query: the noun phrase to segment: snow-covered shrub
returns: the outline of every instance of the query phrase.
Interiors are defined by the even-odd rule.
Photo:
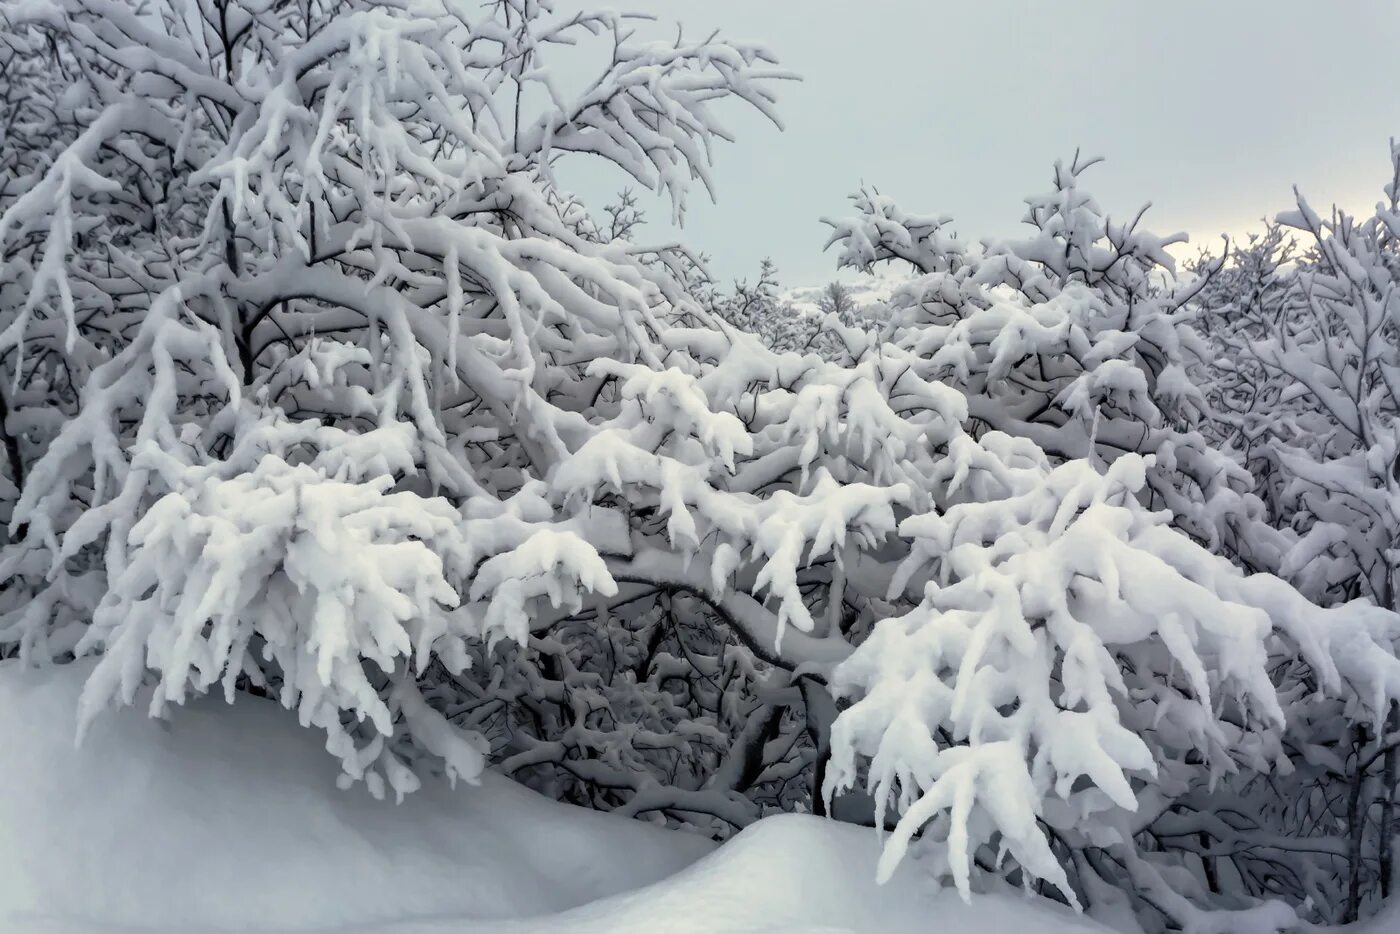
[[[449,663],[466,658],[462,632],[447,631],[444,611],[458,606],[458,585],[475,558],[456,510],[443,498],[425,498],[410,490],[388,492],[395,482],[386,468],[403,455],[408,432],[391,428],[350,436],[338,428],[272,417],[257,429],[245,432],[228,456],[209,462],[144,441],[133,446],[132,468],[152,471],[168,491],[151,505],[129,532],[127,562],[108,582],[108,592],[74,651],[102,645],[105,651],[83,693],[85,721],[115,699],[130,703],[148,668],[158,676],[150,702],[152,715],[220,682],[230,703],[241,677],[274,694],[306,724],[326,730],[328,750],[340,757],[347,777],[362,778],[368,765],[379,765],[369,779],[377,791],[381,773],[400,794],[418,787],[413,774],[396,756],[380,754],[400,717],[410,735],[444,760],[450,773],[475,778],[482,766],[482,751],[452,733],[424,704],[413,672],[424,670],[430,652]],[[346,725],[372,725],[367,742],[357,743]],[[303,447],[316,455],[286,460]],[[370,457],[346,457],[358,445]]]
[[[1394,611],[1400,518],[1397,436],[1400,407],[1400,321],[1397,317],[1396,175],[1400,154],[1393,150],[1391,180],[1384,200],[1369,218],[1353,218],[1335,210],[1325,219],[1299,194],[1296,207],[1231,256],[1232,262],[1198,298],[1198,325],[1217,351],[1199,376],[1218,403],[1214,421],[1220,442],[1258,476],[1268,504],[1268,519],[1284,544],[1279,570],[1312,598],[1326,605],[1356,598]],[[1327,919],[1355,919],[1366,890],[1389,894],[1397,768],[1394,736],[1400,721],[1393,706],[1386,722],[1358,722],[1334,702],[1305,693],[1316,677],[1308,666],[1282,665],[1278,679],[1286,691],[1300,692],[1289,711],[1297,777],[1268,794],[1254,788],[1250,813],[1265,814],[1274,828],[1307,827],[1305,844],[1321,856],[1315,871],[1289,879],[1291,891],[1311,899]],[[1255,876],[1275,875],[1274,867],[1259,867]]]
[[[1304,587],[1335,589],[1343,598],[1360,594],[1383,606],[1395,608],[1400,574],[1400,432],[1400,248],[1400,182],[1387,184],[1387,201],[1369,218],[1355,219],[1335,210],[1330,221],[1321,218],[1300,195],[1296,209],[1279,220],[1304,233],[1311,249],[1306,263],[1298,270],[1292,292],[1303,312],[1279,316],[1286,322],[1256,346],[1257,360],[1318,412],[1325,414],[1326,433],[1316,431],[1323,419],[1314,417],[1283,457],[1290,480],[1286,493],[1304,537],[1288,561],[1290,571],[1314,570],[1328,577],[1304,583]],[[1393,166],[1400,173],[1400,149],[1392,151]]]
[[[945,219],[910,217],[870,192],[857,197],[862,216],[835,224],[844,263],[908,260],[920,275],[896,294],[889,340],[863,351],[929,380],[943,379],[967,392],[968,428],[948,440],[925,484],[932,500],[899,523],[912,548],[890,581],[891,613],[834,673],[833,688],[851,701],[833,726],[827,793],[864,783],[878,807],[898,812],[883,866],[888,873],[913,840],[966,893],[980,871],[998,871],[1029,886],[1035,879],[1113,923],[1197,930],[1265,930],[1289,920],[1301,905],[1316,889],[1262,880],[1248,840],[1282,851],[1294,879],[1316,872],[1307,841],[1291,845],[1268,820],[1207,822],[1219,787],[1256,790],[1296,773],[1289,727],[1328,708],[1341,724],[1377,722],[1400,686],[1396,614],[1361,601],[1322,610],[1277,577],[1240,571],[1239,544],[1288,544],[1266,534],[1244,470],[1204,441],[1211,410],[1185,373],[1199,347],[1182,307],[1202,282],[1172,286],[1161,239],[1107,222],[1077,186],[1079,162],[1058,170],[1056,195],[1029,200],[1033,239],[965,247],[942,234]],[[1233,886],[1217,882],[1236,846],[1245,848]]]
[[[849,348],[842,334],[851,328],[857,331],[876,331],[881,323],[855,302],[839,282],[834,282],[824,289],[816,310],[808,311],[785,299],[779,290],[776,267],[768,260],[763,260],[757,281],[751,284],[746,281],[737,282],[730,293],[711,291],[706,295],[706,303],[718,317],[740,329],[755,334],[769,347],[780,352],[814,353],[826,360],[845,362],[850,360]]]
[[[835,674],[834,687],[855,701],[834,723],[828,791],[864,780],[880,806],[890,801],[901,814],[883,864],[888,872],[917,833],[962,890],[970,888],[974,858],[1008,857],[1022,879],[1044,878],[1071,900],[1112,915],[1120,886],[1135,892],[1127,901],[1137,913],[1220,930],[1246,930],[1237,916],[1210,920],[1184,893],[1214,907],[1242,908],[1262,892],[1243,887],[1215,900],[1204,885],[1188,887],[1178,878],[1183,852],[1154,838],[1180,836],[1192,797],[1203,815],[1220,803],[1206,791],[1228,777],[1292,773],[1284,742],[1289,694],[1279,692],[1269,675],[1281,656],[1310,669],[1318,699],[1346,697],[1348,717],[1373,718],[1400,684],[1393,644],[1400,632],[1394,615],[1365,605],[1318,609],[1277,577],[1244,574],[1168,526],[1168,514],[1147,512],[1137,501],[1148,464],[1137,455],[1123,455],[1101,475],[1083,460],[1051,468],[1030,447],[989,435],[987,441],[1019,449],[1023,462],[985,481],[1003,488],[900,523],[915,545],[893,586],[919,583],[924,599],[906,615],[883,621]],[[1280,907],[1268,917],[1292,917]]]

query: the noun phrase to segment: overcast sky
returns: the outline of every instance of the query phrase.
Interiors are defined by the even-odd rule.
[[[1047,190],[1052,162],[1079,148],[1108,160],[1085,177],[1107,211],[1118,216],[1152,200],[1146,226],[1161,234],[1185,229],[1196,243],[1252,227],[1254,219],[1287,208],[1294,182],[1317,204],[1341,203],[1354,211],[1375,202],[1388,171],[1387,140],[1400,132],[1400,3],[1384,0],[876,0],[617,0],[617,6],[685,24],[688,32],[717,27],[733,37],[763,41],[804,81],[786,84],[779,108],[787,128],[781,133],[761,118],[732,108],[725,115],[738,140],[717,154],[718,203],[694,191],[683,237],[713,257],[712,269],[725,280],[749,274],[764,255],[776,260],[785,286],[821,283],[835,274],[820,216],[845,213],[845,196],[864,180],[913,211],[952,214],[963,237],[1013,234],[1021,218],[1023,196]],[[593,203],[617,186],[616,180],[566,174],[565,180]],[[668,206],[652,201],[649,217],[664,221]]]

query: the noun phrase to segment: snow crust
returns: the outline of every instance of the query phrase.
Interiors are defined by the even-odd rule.
[[[36,673],[12,661],[0,664],[0,928],[18,934],[99,932],[372,931],[401,934],[574,931],[927,931],[935,918],[942,934],[1086,932],[1109,930],[1045,901],[991,892],[965,906],[951,890],[940,890],[910,861],[883,887],[874,882],[880,843],[872,831],[801,814],[762,819],[720,848],[696,836],[554,802],[488,772],[475,787],[430,781],[401,804],[373,799],[364,787],[335,788],[336,763],[318,748],[318,736],[275,705],[244,697],[235,707],[206,696],[171,720],[152,720],[131,709],[116,711],[76,749],[73,741],[79,693],[91,665],[80,663]]]

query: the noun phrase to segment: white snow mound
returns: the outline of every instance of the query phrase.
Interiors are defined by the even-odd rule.
[[[873,882],[878,842],[866,829],[794,814],[762,820],[718,849],[705,839],[554,802],[495,775],[476,788],[429,782],[402,804],[374,801],[361,786],[344,793],[334,786],[337,763],[284,709],[245,696],[232,708],[215,699],[200,699],[161,722],[129,709],[101,717],[80,749],[73,746],[77,698],[88,663],[35,672],[0,662],[0,931],[16,934],[96,932],[384,932],[388,934],[447,934],[453,932],[849,931],[1040,934],[1107,930],[1047,902],[1000,894],[979,896],[970,908],[906,863],[883,888]]]

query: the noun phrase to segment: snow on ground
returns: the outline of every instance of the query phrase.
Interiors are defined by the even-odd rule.
[[[334,786],[339,763],[320,747],[320,734],[299,727],[290,711],[245,697],[232,707],[208,698],[174,711],[169,721],[149,720],[141,708],[102,714],[79,750],[73,748],[76,700],[86,665],[34,673],[9,662],[0,665],[0,931],[11,932],[39,916],[147,929],[161,924],[173,930],[300,928],[450,914],[493,919],[551,912],[651,882],[689,864],[713,847],[709,841],[552,802],[500,777],[473,788],[430,783],[399,805],[374,801],[361,785],[345,793]]]
[[[873,882],[879,842],[869,829],[794,813],[767,818],[750,827],[710,855],[672,877],[633,892],[604,899],[548,919],[550,924],[524,923],[489,927],[492,934],[542,934],[549,929],[594,934],[619,931],[734,932],[904,932],[924,934],[1087,934],[1109,930],[1047,901],[1002,894],[975,897],[972,905],[964,904],[952,890],[940,890],[911,863],[905,863],[885,887]],[[452,927],[415,925],[392,929],[391,934],[448,934]]]
[[[147,720],[140,709],[103,714],[80,749],[72,744],[76,702],[86,663],[38,673],[0,662],[0,930],[12,934],[78,934],[82,932],[384,932],[388,934],[674,931],[937,931],[943,934],[1014,931],[1018,934],[1107,930],[1047,903],[1010,895],[984,895],[968,907],[906,864],[883,889],[872,882],[878,843],[870,830],[795,814],[762,820],[719,849],[699,838],[550,801],[497,776],[477,788],[430,783],[400,805],[374,801],[361,786],[346,793],[335,789],[336,763],[287,711],[246,697],[230,708],[214,698],[196,701],[164,721]]]

